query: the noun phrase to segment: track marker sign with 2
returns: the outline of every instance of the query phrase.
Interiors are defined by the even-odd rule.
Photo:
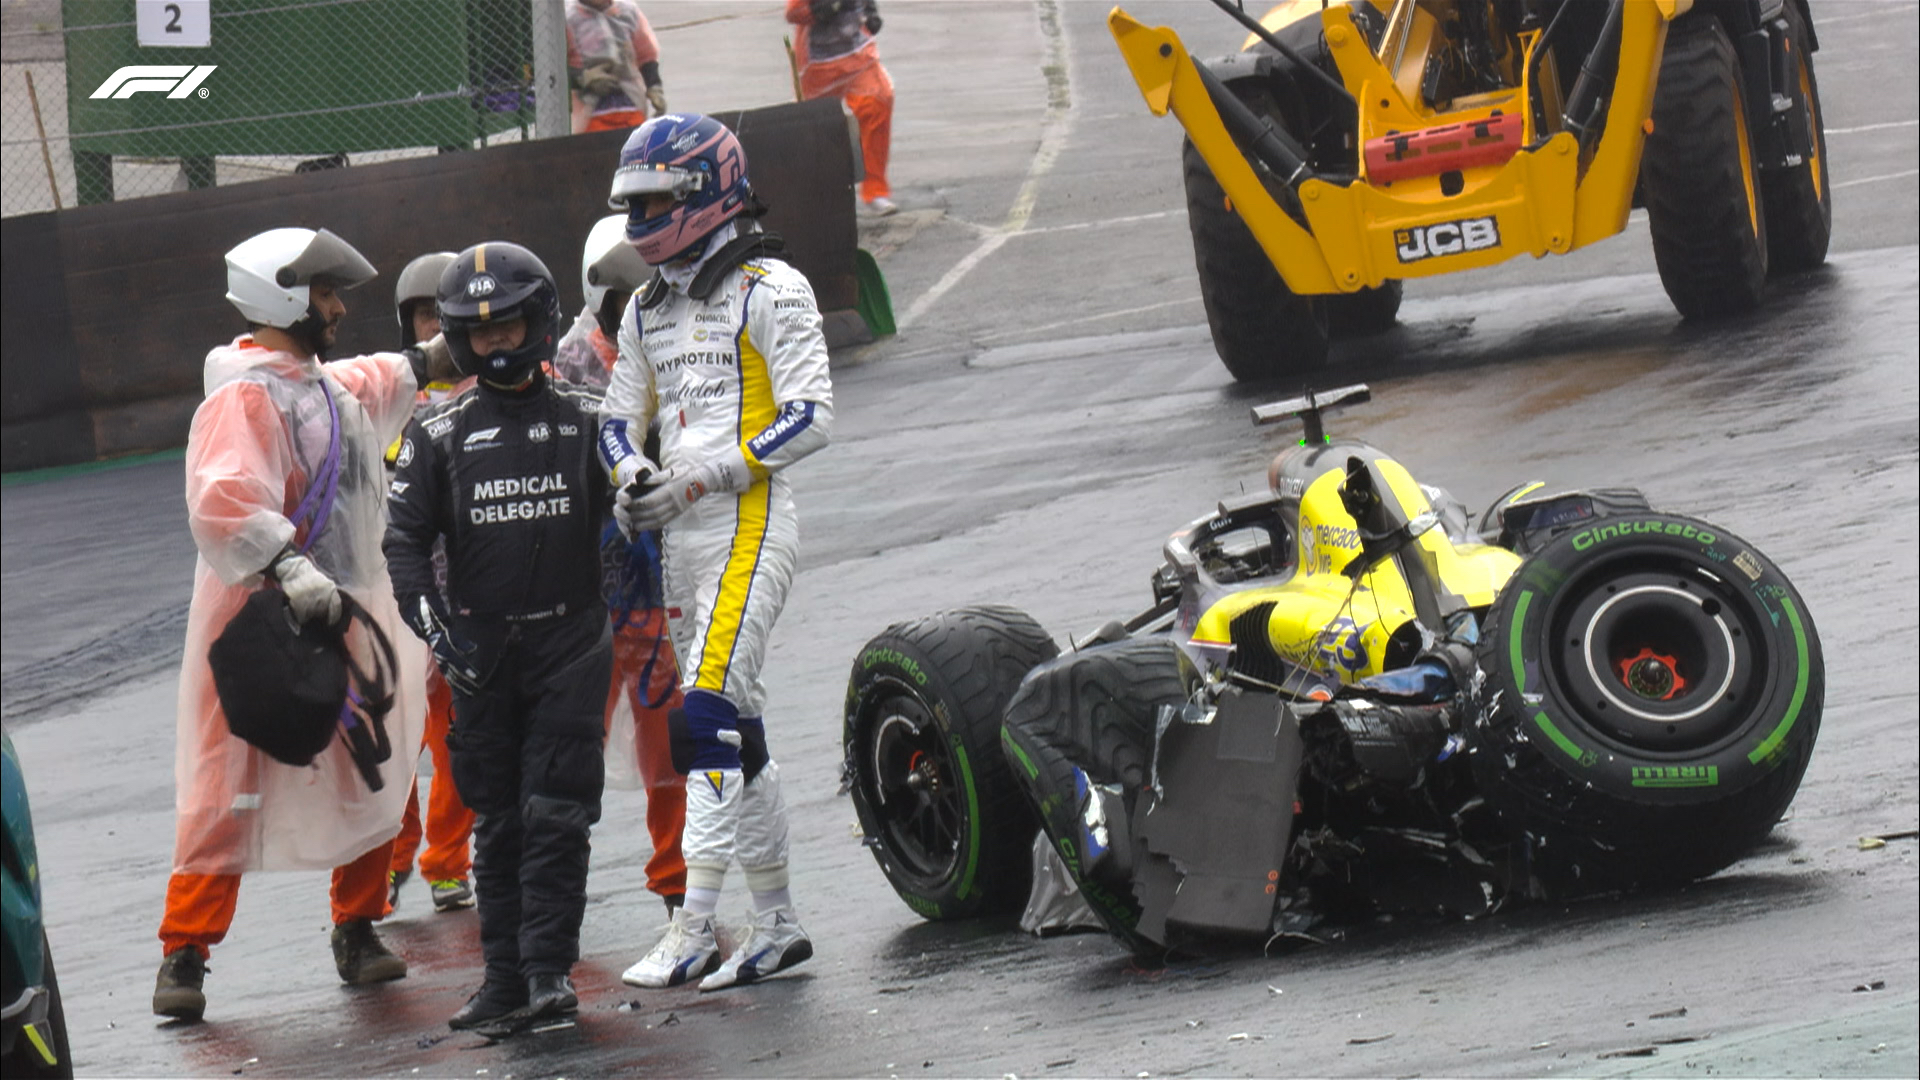
[[[211,45],[211,21],[210,0],[136,0],[136,41],[142,47],[172,47],[205,48]]]

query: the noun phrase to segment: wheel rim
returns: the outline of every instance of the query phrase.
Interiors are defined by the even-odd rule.
[[[1737,83],[1729,83],[1729,89],[1733,96],[1734,111],[1739,160],[1752,233],[1757,237],[1760,232],[1759,203],[1755,186],[1755,173],[1746,116],[1741,91]]]
[[[1811,82],[1810,67],[1803,49],[1796,47],[1799,88],[1807,111],[1811,144],[1808,162],[1815,198],[1822,203],[1826,202],[1827,194],[1823,185],[1821,147],[1822,135],[1817,103]]]
[[[873,817],[870,830],[908,875],[929,882],[944,881],[953,875],[961,859],[966,828],[965,792],[954,757],[925,703],[909,692],[897,692],[882,699],[870,713],[865,751],[867,805]]]
[[[1716,577],[1695,567],[1674,567],[1623,574],[1609,569],[1584,590],[1570,590],[1552,625],[1559,643],[1554,666],[1566,703],[1592,730],[1624,747],[1651,752],[1694,752],[1736,735],[1750,720],[1749,702],[1766,683],[1766,658],[1755,644],[1764,641],[1752,607]]]

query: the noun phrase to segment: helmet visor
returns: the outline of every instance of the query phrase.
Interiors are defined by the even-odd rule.
[[[628,209],[628,199],[655,194],[670,194],[677,200],[683,200],[704,187],[708,174],[701,170],[640,162],[619,167],[614,176],[608,206],[617,209]]]

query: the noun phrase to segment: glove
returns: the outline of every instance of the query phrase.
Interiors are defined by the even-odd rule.
[[[663,474],[657,465],[643,455],[633,455],[616,464],[613,475],[616,492],[614,513],[617,525],[630,541],[641,527],[635,525],[633,515],[636,504],[661,481]]]
[[[753,478],[742,453],[736,448],[685,469],[673,468],[659,482],[631,497],[628,516],[634,528],[644,530],[663,528],[702,498],[716,492],[739,492],[750,486]]]
[[[622,87],[614,64],[610,61],[601,61],[585,68],[580,77],[580,89],[598,99],[604,99]]]
[[[308,558],[289,549],[281,554],[268,568],[267,575],[279,584],[295,616],[302,624],[322,619],[327,626],[335,625],[340,618],[342,607],[338,585]]]
[[[421,388],[434,381],[456,381],[460,374],[445,340],[444,332],[426,341],[402,350],[413,367],[417,386]]]
[[[666,114],[668,110],[668,105],[663,86],[656,84],[646,88],[646,97],[654,111],[653,115],[657,117]]]
[[[473,657],[476,647],[458,636],[447,623],[443,613],[429,596],[421,595],[412,610],[404,613],[408,625],[430,646],[436,666],[451,688],[468,698],[479,696],[487,679],[474,664]]]

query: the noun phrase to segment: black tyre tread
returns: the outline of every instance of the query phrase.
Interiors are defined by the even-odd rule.
[[[1824,669],[1817,633],[1808,621],[1810,667],[1808,696],[1792,739],[1781,750],[1785,756],[1764,775],[1711,802],[1680,805],[1640,802],[1610,793],[1562,768],[1544,742],[1532,739],[1529,715],[1540,707],[1512,697],[1505,625],[1509,604],[1498,601],[1486,616],[1478,648],[1478,665],[1487,674],[1479,694],[1497,696],[1481,702],[1478,719],[1465,727],[1472,766],[1481,795],[1526,852],[1535,881],[1551,895],[1563,897],[1680,884],[1718,872],[1747,854],[1765,838],[1794,799],[1817,739],[1824,700]],[[1673,514],[1651,514],[1656,519],[1712,527],[1723,542],[1743,548],[1762,560],[1770,579],[1785,587],[1800,611],[1806,605],[1779,571],[1745,541],[1705,522]],[[1524,565],[1511,580],[1520,582],[1529,570]],[[1551,549],[1531,558],[1549,558]]]
[[[1538,744],[1528,740],[1520,710],[1504,701],[1501,715],[1485,726],[1473,726],[1473,765],[1482,795],[1529,855],[1530,868],[1540,885],[1557,898],[1685,884],[1726,868],[1762,842],[1791,803],[1810,759],[1813,739],[1804,739],[1769,775],[1720,801],[1696,806],[1659,806],[1625,803],[1579,782],[1546,758]],[[1497,607],[1482,634],[1480,662],[1484,670],[1498,659],[1489,653],[1502,638]]]
[[[1824,130],[1824,115],[1820,107],[1818,83],[1809,47],[1811,38],[1797,4],[1788,2],[1783,12],[1789,24],[1794,57],[1805,65],[1811,94],[1813,133],[1821,169],[1817,188],[1810,163],[1768,175],[1763,199],[1767,221],[1769,269],[1775,275],[1799,272],[1816,268],[1826,261],[1831,235],[1831,177]]]
[[[1007,708],[1004,732],[1014,775],[1022,782],[1054,846],[1065,855],[1076,842],[1078,823],[1073,774],[1077,765],[1096,784],[1118,783],[1134,792],[1149,780],[1155,727],[1160,705],[1184,703],[1189,693],[1174,645],[1168,638],[1155,636],[1132,639],[1071,654],[1033,670]],[[1141,955],[1153,955],[1160,947],[1133,932],[1140,914],[1129,887],[1090,889],[1083,880],[1082,896],[1113,935]],[[1069,857],[1069,868],[1080,882],[1079,866]],[[1019,760],[1021,754],[1036,770],[1029,774]]]
[[[876,646],[902,647],[922,657],[952,693],[950,720],[966,746],[981,817],[979,874],[983,898],[964,915],[999,915],[1020,910],[1031,885],[1030,842],[1039,824],[1000,752],[1000,723],[1007,704],[1028,671],[1058,654],[1058,647],[1036,620],[1015,608],[997,605],[980,605],[945,611],[919,620],[893,625],[862,648],[862,653]],[[844,740],[855,737],[850,714]],[[856,661],[852,682],[857,682],[861,671]]]
[[[1331,295],[1321,298],[1326,307],[1329,332],[1333,338],[1357,337],[1383,332],[1395,324],[1403,296],[1403,282],[1390,280],[1377,288],[1363,288],[1356,293]]]
[[[1670,28],[1653,106],[1654,129],[1645,142],[1640,178],[1658,270],[1664,287],[1675,307],[1687,318],[1716,318],[1749,311],[1761,302],[1767,274],[1767,241],[1764,191],[1756,174],[1757,218],[1750,218],[1739,157],[1737,125],[1745,121],[1738,92],[1739,68],[1734,50],[1719,22],[1705,11],[1675,20]]]
[[[1183,175],[1199,285],[1216,353],[1237,381],[1258,382],[1308,374],[1326,364],[1328,351],[1327,313],[1316,299],[1293,294],[1241,218],[1227,207],[1223,189],[1191,141],[1182,142]]]

